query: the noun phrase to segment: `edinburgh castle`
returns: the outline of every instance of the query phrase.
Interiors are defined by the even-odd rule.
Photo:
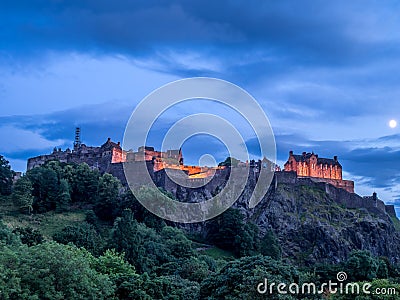
[[[60,150],[55,148],[51,154],[29,158],[27,165],[28,170],[44,164],[49,161],[55,160],[66,163],[87,163],[92,169],[96,169],[101,173],[110,173],[119,179],[125,186],[127,183],[123,167],[123,163],[136,164],[145,163],[150,176],[156,185],[163,188],[176,196],[181,188],[167,175],[166,171],[185,176],[186,182],[194,182],[203,183],[210,194],[225,184],[230,172],[230,167],[222,166],[207,167],[203,166],[192,166],[184,165],[184,160],[181,149],[174,149],[163,152],[157,151],[152,147],[142,146],[136,151],[122,149],[120,142],[114,143],[109,137],[106,142],[98,147],[88,146],[80,142],[80,129],[77,127],[75,140],[73,149]],[[372,196],[361,197],[354,193],[354,182],[342,179],[342,167],[336,155],[332,159],[320,157],[316,154],[303,152],[300,156],[290,151],[288,160],[284,165],[283,171],[276,165],[270,162],[266,158],[262,160],[246,162],[238,162],[237,168],[248,168],[250,182],[257,182],[261,168],[270,167],[275,174],[271,187],[276,189],[278,183],[285,184],[296,184],[318,186],[348,208],[366,208],[395,215],[393,205],[385,205],[383,201],[378,199],[376,193]],[[141,185],[141,175],[136,173],[137,185]]]

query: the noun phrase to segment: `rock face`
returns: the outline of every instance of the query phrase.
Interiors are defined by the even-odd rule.
[[[350,252],[355,249],[366,250],[377,256],[385,256],[395,263],[400,262],[400,233],[395,229],[399,221],[394,217],[377,209],[369,208],[347,208],[335,194],[330,194],[311,182],[307,184],[297,183],[293,184],[278,184],[276,188],[270,192],[256,208],[248,212],[248,218],[258,225],[261,231],[272,229],[278,237],[283,253],[283,257],[307,265],[322,262],[334,263],[346,259]],[[339,195],[351,197],[360,197],[345,194],[340,191]]]
[[[247,218],[258,226],[262,235],[268,230],[272,230],[278,238],[281,246],[284,259],[306,265],[310,265],[319,262],[335,263],[346,259],[352,250],[368,250],[376,256],[384,256],[394,263],[400,263],[400,231],[395,230],[400,227],[400,222],[393,213],[392,207],[385,206],[383,202],[375,197],[362,197],[325,183],[315,182],[307,178],[299,178],[289,172],[277,172],[268,192],[257,206],[251,209],[247,206],[255,184],[255,179],[249,178],[247,185],[240,198],[235,202],[234,207],[239,209]],[[179,200],[193,202],[193,196],[197,202],[209,199],[214,192],[215,185],[210,191],[206,186],[195,191],[189,191],[184,188],[175,189],[171,190]],[[207,232],[208,222],[200,224],[183,225],[188,231]]]

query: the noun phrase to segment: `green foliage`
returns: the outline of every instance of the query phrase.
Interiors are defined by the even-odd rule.
[[[266,278],[271,282],[295,283],[308,282],[326,282],[335,278],[338,271],[346,271],[349,277],[348,281],[370,281],[374,287],[400,287],[392,282],[400,280],[400,271],[385,258],[377,258],[365,251],[354,251],[346,262],[335,265],[326,264],[311,267],[302,273],[294,267],[281,262],[281,250],[278,240],[272,231],[268,231],[261,239],[258,235],[258,229],[252,222],[246,222],[239,210],[230,209],[210,222],[208,240],[201,240],[202,244],[194,245],[181,230],[166,225],[164,221],[146,210],[129,191],[121,195],[121,186],[118,180],[108,174],[101,176],[86,165],[70,165],[54,161],[30,171],[15,184],[11,198],[24,212],[33,206],[37,212],[52,210],[62,211],[71,210],[71,203],[76,202],[94,204],[95,213],[91,210],[86,213],[86,222],[81,223],[85,216],[80,212],[80,218],[69,219],[69,213],[57,214],[50,212],[45,214],[19,215],[17,223],[8,222],[13,227],[19,226],[12,232],[0,222],[0,299],[113,299],[117,297],[121,299],[265,299],[266,295],[260,295],[256,290],[257,285]],[[39,232],[27,226],[31,224],[41,224],[39,228],[46,238],[52,237],[61,244],[45,242]],[[141,195],[151,199],[160,195],[156,189],[141,189]],[[268,294],[269,299],[293,299],[288,295],[280,297]],[[356,299],[396,299],[375,297],[354,298]],[[354,299],[349,298],[330,295],[331,299]],[[313,191],[302,188],[302,192],[312,195]],[[210,241],[222,249],[207,245]],[[109,237],[110,224],[115,220]],[[78,225],[62,227],[73,222]],[[107,244],[99,232],[108,239]],[[45,227],[49,228],[48,232],[43,231]],[[253,256],[256,252],[263,255]],[[51,223],[46,221],[51,216]]]
[[[38,231],[30,227],[18,227],[12,231],[15,234],[19,236],[22,243],[27,245],[29,246],[33,246],[41,243],[45,240],[44,239],[41,233]]]
[[[232,157],[227,157],[224,161],[219,163],[218,166],[230,166],[237,167],[240,162],[241,161],[237,159]]]
[[[200,288],[198,283],[183,279],[179,276],[174,275],[155,277],[151,277],[145,273],[139,277],[132,277],[130,278],[119,286],[116,293],[119,299],[145,300],[160,299],[190,299],[192,300],[199,299],[199,292]]]
[[[381,263],[386,265],[386,268],[388,272],[388,278],[392,278],[393,279],[397,278],[399,283],[400,281],[400,265],[393,265],[389,260],[387,257],[381,257],[379,258]],[[382,276],[378,278],[386,278]]]
[[[214,228],[209,235],[209,240],[219,247],[232,252],[239,257],[253,255],[257,253],[257,237],[258,229],[253,223],[244,223],[244,216],[236,209],[230,208],[215,219],[212,223],[212,227]]]
[[[278,240],[273,232],[274,231],[269,230],[260,241],[258,248],[259,248],[259,252],[263,255],[272,257],[274,259],[280,259],[281,257],[281,249]]]
[[[234,254],[232,252],[215,247],[211,247],[209,248],[204,250],[203,253],[217,260],[222,260],[227,261],[231,260],[235,258]]]
[[[153,229],[148,227],[134,219],[133,213],[129,210],[124,210],[121,217],[117,218],[113,228],[110,247],[115,249],[120,252],[124,252],[128,261],[134,265],[137,270],[141,273],[145,272],[152,273],[160,266],[165,263],[169,263],[174,262],[178,259],[188,258],[196,254],[192,248],[192,243],[186,237],[181,230],[167,226],[164,227],[159,234]]]
[[[57,174],[54,170],[49,169],[42,167],[38,167],[28,171],[26,175],[29,180],[31,181],[33,189],[32,194],[34,196],[33,209],[38,212],[44,212],[56,209],[58,199],[59,187],[59,182]]]
[[[114,220],[119,210],[119,197],[120,183],[118,179],[109,174],[105,174],[100,177],[98,171],[89,169],[91,168],[85,163],[79,165],[60,163],[57,161],[51,161],[42,166],[29,170],[25,176],[18,180],[14,188],[13,197],[15,204],[23,211],[33,211],[37,213],[42,213],[54,210],[61,212],[69,209],[72,202],[95,204],[95,210],[102,219],[109,220]]]
[[[56,160],[46,162],[43,166],[44,168],[55,171],[56,174],[59,181],[63,178],[63,166],[61,165],[65,165],[65,163],[61,164],[60,162]]]
[[[360,294],[350,294],[352,293],[346,294],[345,293],[339,294],[332,294],[330,299],[335,300],[395,300],[399,299],[400,288],[400,284],[391,282],[386,279],[375,279],[375,280],[364,282],[356,282],[360,288]],[[368,284],[369,287],[366,290],[370,292],[370,294],[363,293],[362,290],[364,284]]]
[[[115,283],[120,277],[127,277],[136,276],[135,268],[126,261],[124,257],[124,254],[118,253],[113,249],[107,249],[104,254],[94,261],[94,266],[97,271],[103,274],[107,274]]]
[[[93,210],[90,210],[86,212],[85,217],[85,221],[90,224],[96,227],[98,224],[98,219],[96,215]]]
[[[264,278],[267,278],[269,282],[286,283],[299,282],[299,272],[293,267],[267,257],[260,256],[245,257],[229,262],[220,271],[204,280],[201,285],[201,299],[265,299],[266,295],[258,294],[257,287],[259,283],[264,282]],[[268,295],[268,299],[282,299],[279,294]],[[289,296],[283,299],[294,299]]]
[[[342,264],[330,264],[324,263],[326,264],[316,264],[310,271],[314,272],[321,282],[327,282],[336,278],[338,272],[340,272],[344,270],[344,268]]]
[[[74,226],[67,226],[61,230],[63,231],[57,233],[53,235],[53,239],[58,242],[64,244],[72,243],[79,247],[83,247],[94,255],[98,255],[102,253],[104,247],[104,243],[101,236],[97,232],[93,226],[85,222],[81,224]]]
[[[365,251],[357,250],[358,251],[353,251],[350,255],[349,259],[345,262],[344,268],[349,277],[349,281],[358,281],[371,280],[378,277],[378,274],[385,276],[386,279],[387,275],[387,268],[385,273],[384,266],[380,264],[379,259],[374,258],[369,251]]]
[[[12,199],[15,206],[18,207],[21,212],[26,212],[30,213],[33,209],[32,205],[33,205],[34,198],[32,195],[33,188],[31,182],[27,176],[22,176],[15,184],[14,189],[12,195]]]
[[[21,243],[20,239],[16,235],[12,233],[10,229],[0,220],[0,244],[3,245],[12,245],[19,244]]]
[[[67,180],[65,179],[60,179],[59,189],[58,194],[58,196],[56,204],[56,211],[60,212],[65,211],[68,207],[71,201],[70,188]]]
[[[14,172],[12,171],[8,161],[1,155],[0,156],[0,195],[7,195],[11,194]]]
[[[193,256],[194,252],[192,248],[192,243],[184,234],[181,230],[168,226],[164,226],[160,234],[161,238],[165,245],[172,255],[178,258],[187,258]]]
[[[130,209],[134,214],[135,219],[139,222],[144,223],[147,227],[154,228],[157,232],[161,231],[166,224],[164,220],[157,216],[152,213],[148,210],[138,201],[130,190],[122,195],[121,200],[119,204],[119,214],[125,209]],[[141,189],[140,192],[141,197],[153,197],[154,193],[153,189],[147,188],[149,189]]]
[[[79,249],[73,246],[63,245],[53,243],[43,243],[32,247],[20,246],[9,247],[5,246],[1,246],[0,257],[0,271],[2,271],[0,279],[0,287],[2,299],[107,299],[114,293],[114,287],[108,276],[97,272],[90,264],[94,259],[89,252],[84,249]]]
[[[116,178],[110,174],[106,173],[100,177],[98,185],[97,194],[97,199],[94,207],[94,211],[99,218],[103,220],[109,221],[113,221],[115,219],[119,201],[119,191],[121,187],[120,181]]]
[[[157,269],[157,274],[168,275],[179,275],[181,278],[186,279],[200,283],[210,275],[213,274],[209,267],[206,261],[198,257],[193,256],[193,257],[178,259],[174,261],[167,263],[163,264],[160,268]]]
[[[83,164],[76,165],[74,169],[72,170],[66,167],[64,169],[64,178],[68,180],[71,187],[71,198],[73,202],[79,202],[94,203],[97,197],[98,182],[99,178],[99,174],[97,170],[91,170],[89,166],[85,163],[81,163]]]
[[[112,233],[110,248],[114,248],[120,252],[124,252],[128,261],[133,264],[138,271],[151,273],[156,267],[168,261],[171,257],[171,250],[166,247],[161,238],[156,232],[155,230],[147,227],[143,224],[138,223],[134,218],[132,213],[129,209],[122,212],[122,216],[116,219]]]
[[[21,285],[21,279],[17,265],[20,261],[19,253],[14,251],[8,247],[0,246],[1,251],[0,254],[0,283],[1,299],[7,300],[20,299],[29,299],[29,291]],[[35,299],[33,297],[30,299]],[[37,296],[36,299],[39,299]]]

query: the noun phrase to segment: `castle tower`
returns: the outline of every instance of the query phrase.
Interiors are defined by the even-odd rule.
[[[80,137],[81,132],[80,127],[76,127],[75,133],[74,150],[78,150],[80,148],[81,144],[81,135]]]

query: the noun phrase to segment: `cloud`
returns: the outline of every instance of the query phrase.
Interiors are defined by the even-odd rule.
[[[80,53],[54,53],[36,64],[23,66],[15,69],[10,63],[0,69],[0,79],[2,83],[0,90],[1,100],[6,104],[0,115],[34,115],[76,108],[78,106],[109,102],[113,102],[117,106],[121,103],[137,104],[140,100],[153,90],[164,84],[177,79],[179,77],[160,73],[139,67],[128,57],[114,55],[105,57],[101,56],[94,57]]]
[[[0,146],[0,152],[5,153],[15,152],[20,151],[24,149],[44,149],[61,145],[65,144],[65,140],[59,139],[51,141],[46,139],[40,134],[36,132],[20,129],[10,126],[2,126],[0,129],[0,139],[4,141],[10,141],[10,143],[2,143]]]
[[[22,49],[36,54],[49,49],[57,49],[100,53],[111,52],[143,57],[156,56],[160,49],[179,49],[183,51],[200,51],[209,50],[210,57],[222,59],[231,71],[245,64],[251,67],[251,61],[245,56],[255,57],[257,63],[264,62],[263,66],[279,61],[282,67],[316,64],[321,65],[358,65],[368,62],[371,56],[378,57],[395,55],[399,38],[398,31],[389,29],[398,27],[399,23],[394,10],[389,7],[396,5],[390,2],[385,6],[378,4],[365,5],[363,1],[348,2],[344,1],[337,1],[329,3],[310,1],[295,3],[287,1],[269,2],[250,1],[250,3],[233,3],[229,1],[172,1],[156,1],[136,2],[98,0],[88,1],[49,2],[45,1],[19,1],[18,5],[10,2],[3,6],[1,20],[6,26],[1,38],[12,42],[0,45],[6,51],[12,48],[14,53],[23,53]]]
[[[358,1],[337,1],[329,3],[306,1],[299,3],[284,1],[246,4],[223,1],[172,1],[127,2],[123,1],[58,1],[50,2],[37,0],[5,4],[0,17],[0,23],[4,29],[0,35],[0,49],[7,72],[15,72],[15,77],[2,76],[4,99],[11,102],[7,113],[20,115],[20,109],[37,113],[42,108],[37,102],[44,101],[44,109],[53,111],[68,109],[83,103],[92,104],[111,100],[128,101],[131,96],[140,99],[153,89],[177,78],[191,76],[213,76],[233,81],[250,91],[257,97],[276,125],[282,123],[305,131],[310,122],[335,122],[339,119],[349,127],[356,128],[374,113],[388,119],[393,111],[399,110],[400,77],[394,75],[400,67],[398,53],[400,23],[395,12],[396,3],[391,1],[383,5]],[[146,74],[145,69],[153,71],[153,76]],[[27,69],[32,60],[37,62]],[[7,70],[14,65],[14,71]],[[140,85],[134,78],[140,78]],[[143,84],[150,87],[143,90]],[[26,99],[27,93],[32,99]]]

